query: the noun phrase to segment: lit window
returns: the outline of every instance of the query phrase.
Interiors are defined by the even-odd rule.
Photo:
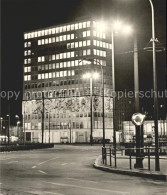
[[[44,30],[42,30],[41,33],[42,36],[44,36]]]
[[[29,57],[28,60],[28,64],[31,63],[31,59]]]
[[[83,37],[86,37],[86,32],[88,31],[83,31]]]
[[[83,50],[83,56],[87,55],[87,50]]]
[[[25,59],[24,62],[24,64],[27,64],[27,59]]]
[[[63,53],[60,53],[60,59],[63,59]]]
[[[52,32],[52,30],[50,28],[48,31],[49,36]]]
[[[110,43],[109,45],[109,49],[112,49],[112,45]]]
[[[48,35],[48,30],[46,28],[45,33],[45,35]]]
[[[66,30],[66,26],[63,26],[63,32],[67,31]]]
[[[24,67],[24,72],[27,72],[27,67]]]
[[[68,61],[67,64],[68,67],[70,67],[70,61]]]
[[[89,40],[87,40],[87,46],[91,45],[91,41]]]
[[[41,79],[41,74],[38,74],[38,79]]]
[[[83,28],[86,28],[86,22],[83,22]]]
[[[67,53],[64,53],[64,58],[67,58]]]
[[[75,60],[75,66],[78,66],[79,62],[78,60]]]
[[[87,27],[90,27],[90,21],[87,21]]]
[[[49,78],[52,78],[52,73],[49,73]]]
[[[45,44],[48,44],[48,39],[45,39]]]
[[[48,73],[45,73],[45,79],[48,79]]]
[[[70,52],[67,52],[67,58],[70,58]]]
[[[68,70],[68,76],[71,76],[71,70]]]
[[[90,31],[87,31],[87,36],[90,36]]]
[[[52,60],[55,60],[55,55],[52,55]]]
[[[43,55],[42,57],[42,62],[46,61],[45,60],[45,57]]]
[[[79,47],[78,46],[78,42],[75,42],[75,48]]]
[[[67,35],[67,40],[70,40],[70,34]]]
[[[103,44],[100,40],[100,47],[103,47]]]
[[[55,34],[56,30],[55,28],[52,28],[52,34]]]
[[[103,47],[106,48],[106,44],[107,43],[103,42]]]
[[[71,39],[74,39],[74,34],[71,34]]]
[[[60,41],[62,41],[63,36],[58,37],[60,38]]]
[[[64,67],[68,66],[67,65],[67,62],[64,62]]]
[[[53,63],[52,66],[53,69],[55,69],[55,63]]]
[[[82,47],[82,41],[79,42],[79,47]]]
[[[67,71],[64,71],[64,76],[67,76]]]
[[[31,75],[28,75],[28,76],[27,80],[31,80]]]
[[[60,68],[63,68],[63,62],[60,62]]]
[[[97,43],[98,48],[100,44],[98,40]]]
[[[106,51],[103,51],[103,56],[106,57]]]
[[[67,26],[67,31],[70,31],[70,25]]]
[[[37,32],[38,31],[34,32],[34,37],[37,37]]]
[[[41,40],[38,40],[38,45],[41,45]]]
[[[97,41],[95,40],[93,40],[94,47],[95,46],[97,45]]]
[[[59,68],[59,63],[56,63],[56,68]]]
[[[24,45],[24,47],[27,47],[27,42],[25,42]]]
[[[71,61],[71,66],[74,66],[74,61]]]
[[[66,41],[66,35],[63,35],[63,40]]]
[[[71,43],[71,48],[74,48],[74,43]]]
[[[54,73],[53,71],[52,76],[54,79],[56,75],[55,76],[55,72]]]
[[[74,51],[71,52],[71,57],[74,57]]]
[[[45,78],[45,74],[43,72],[42,77],[43,80]]]
[[[94,55],[97,55],[97,50],[96,49],[92,50],[94,51]]]
[[[86,46],[86,41],[83,41],[83,46]]]
[[[60,77],[63,77],[63,71],[60,71]]]
[[[97,51],[97,55],[100,55],[100,51],[98,49]]]
[[[42,46],[44,43],[44,39],[42,39]]]
[[[28,35],[26,34],[24,34],[24,39],[27,39],[28,37]]]
[[[78,23],[76,23],[75,26],[75,30],[79,29],[78,28]]]
[[[49,69],[52,69],[52,64],[49,64]]]
[[[45,68],[45,70],[48,70],[48,65],[46,63]]]
[[[52,43],[52,38],[49,38],[49,43]]]
[[[56,54],[56,60],[59,59],[60,59],[59,56],[59,54]]]
[[[79,29],[82,29],[82,23],[79,23]]]
[[[25,51],[24,52],[24,56],[28,55],[27,54],[27,50]]]
[[[56,37],[56,42],[59,42],[59,37],[60,36]]]
[[[71,44],[69,43],[67,43],[67,49],[70,49],[71,48]]]
[[[71,25],[71,30],[74,30],[74,24]]]
[[[38,37],[42,36],[41,35],[41,31],[38,31],[37,34]]]
[[[59,33],[59,27],[56,28],[56,33]]]
[[[89,48],[87,51],[87,55],[91,55],[91,50]]]
[[[27,81],[27,76],[24,76],[24,81]]]
[[[56,77],[59,77],[59,72],[56,72]]]
[[[74,76],[75,74],[74,70],[71,70],[71,75]]]

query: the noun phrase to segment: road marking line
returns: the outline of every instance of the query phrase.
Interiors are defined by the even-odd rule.
[[[60,164],[63,166],[69,163],[62,163],[64,164]]]
[[[9,160],[14,158],[15,157],[11,158],[1,159],[0,160]]]
[[[84,189],[94,190],[99,191],[112,192],[116,193],[120,193],[121,195],[123,194],[126,195],[124,194],[129,194],[129,192],[118,191],[103,189],[88,187],[86,187],[74,185],[67,184],[61,183],[46,182],[43,183],[48,183],[49,184],[61,186],[72,187]]]
[[[86,181],[94,183],[98,183],[99,182],[89,180],[85,180],[73,178],[67,178],[65,179],[73,180],[82,181]]]
[[[40,173],[47,174],[46,172],[39,170],[38,170]]]
[[[44,191],[45,193],[58,195],[65,195],[63,194],[57,193]]]
[[[31,167],[34,168],[36,168],[36,166]]]
[[[47,160],[40,163],[37,165],[40,165],[52,160],[56,159],[58,158],[54,158]]]
[[[7,163],[10,164],[15,162],[19,162],[17,161],[11,161]]]

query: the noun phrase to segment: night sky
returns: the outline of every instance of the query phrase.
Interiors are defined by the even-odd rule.
[[[2,87],[1,91],[20,91],[21,94],[16,102],[13,98],[10,102],[3,98],[2,101],[2,116],[8,113],[8,105],[10,104],[11,117],[17,114],[21,115],[22,83],[23,75],[22,77],[23,59],[23,32],[43,27],[74,21],[75,18],[82,16],[93,16],[98,19],[102,19],[111,22],[115,19],[123,20],[126,23],[131,23],[137,33],[139,52],[139,56],[140,90],[147,90],[152,88],[152,52],[143,52],[143,48],[147,45],[151,37],[151,10],[149,0],[1,0],[1,58],[2,56],[1,64],[2,76],[1,74]],[[116,46],[116,90],[133,90],[133,53],[126,53],[133,50],[133,34],[128,37],[117,36],[115,44]],[[161,43],[166,47],[166,0],[154,0],[156,32],[156,36]],[[166,70],[166,52],[157,53],[157,61],[158,83],[159,90],[165,90],[166,84],[165,72]],[[143,109],[152,112],[152,100],[145,99],[141,101]],[[160,99],[160,104],[165,104],[164,100]],[[164,114],[165,112],[165,106],[164,108]]]

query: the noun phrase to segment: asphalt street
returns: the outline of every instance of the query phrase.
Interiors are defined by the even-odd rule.
[[[27,151],[18,151],[6,153],[1,153],[0,161],[1,179],[0,184],[1,190],[0,194],[7,195],[5,194],[12,195],[59,195],[154,195],[167,195],[167,183],[164,181],[153,180],[144,178],[110,173],[95,169],[93,166],[94,161],[101,152],[101,146],[82,146],[60,145],[55,145],[55,148]]]

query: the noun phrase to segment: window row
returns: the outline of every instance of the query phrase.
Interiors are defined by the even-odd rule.
[[[24,52],[24,56],[31,55],[31,50],[25,50]]]
[[[54,27],[49,29],[41,30],[29,33],[25,33],[24,35],[24,39],[34,38],[37,37],[49,35],[53,34],[58,33],[74,30],[83,29],[81,28],[86,28],[90,27],[90,21],[84,21],[86,22],[82,22],[73,24],[71,24],[58,27]]]
[[[112,45],[108,43],[96,40],[93,40],[93,45],[98,47],[102,47],[108,49],[112,49]]]
[[[89,40],[84,40],[86,41],[81,41],[77,42],[67,43],[67,49],[76,48],[80,47],[89,46],[91,45],[91,41]]]
[[[93,49],[94,55],[103,56],[101,57],[106,57],[106,51],[99,50],[95,49]]]
[[[106,39],[106,37],[105,33],[96,31],[93,31],[93,36],[101,38]]]
[[[65,71],[61,71],[57,72],[46,73],[38,74],[38,79],[40,80],[41,79],[56,78],[70,76],[74,76],[75,75],[75,71],[73,70],[69,70]]]
[[[31,42],[25,42],[24,45],[24,47],[31,47]]]

